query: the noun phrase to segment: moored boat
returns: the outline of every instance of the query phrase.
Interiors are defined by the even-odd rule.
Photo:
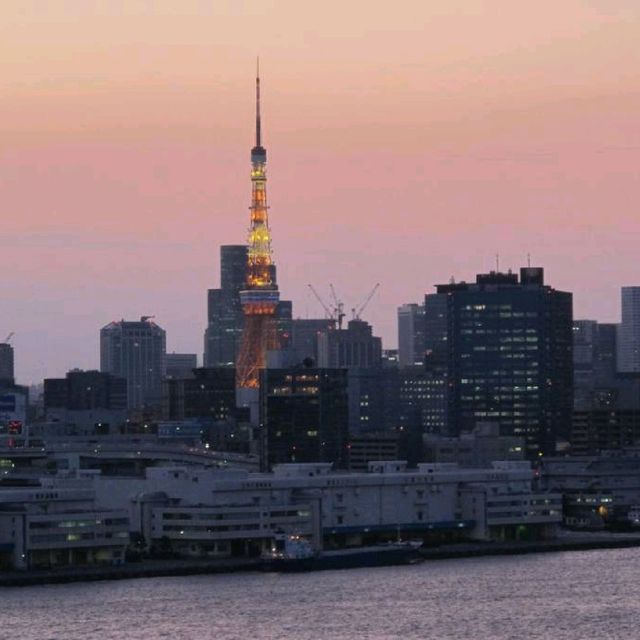
[[[389,543],[362,547],[322,551],[315,551],[308,540],[296,535],[278,535],[275,539],[271,551],[262,557],[264,570],[271,571],[290,572],[387,566],[418,563],[422,560],[418,550],[423,541],[393,542]]]

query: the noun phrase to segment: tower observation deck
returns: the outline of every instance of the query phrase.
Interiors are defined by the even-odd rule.
[[[277,335],[274,317],[279,300],[279,295],[276,279],[276,269],[272,259],[271,236],[268,221],[268,210],[266,190],[266,150],[262,145],[260,103],[260,79],[258,70],[256,81],[256,136],[255,145],[251,151],[251,171],[252,193],[250,212],[250,225],[248,235],[248,262],[246,288],[239,293],[245,319],[241,345],[236,365],[237,373],[236,383],[238,388],[257,388],[259,384],[259,370],[265,366],[266,351],[277,348]]]

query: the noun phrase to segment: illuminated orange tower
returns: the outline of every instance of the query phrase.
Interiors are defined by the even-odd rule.
[[[259,67],[256,78],[256,143],[251,152],[251,165],[252,197],[250,209],[250,225],[248,239],[248,261],[246,289],[240,292],[240,297],[245,319],[241,345],[236,364],[237,373],[236,378],[238,388],[257,388],[259,384],[259,370],[265,366],[266,350],[277,348],[275,313],[280,298],[276,282],[276,270],[272,259],[271,238],[268,222],[268,209],[266,191],[266,150],[261,143],[260,86]]]

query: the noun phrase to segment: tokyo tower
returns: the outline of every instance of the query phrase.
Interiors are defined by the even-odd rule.
[[[248,237],[248,258],[246,288],[239,293],[245,319],[240,350],[236,364],[236,386],[240,388],[257,388],[259,384],[259,370],[265,366],[266,351],[277,348],[277,337],[275,320],[275,314],[279,299],[279,294],[276,279],[276,269],[272,259],[271,236],[268,221],[268,209],[266,191],[266,151],[261,142],[260,87],[259,67],[256,77],[256,138],[255,145],[251,151],[251,171],[252,193],[250,212],[250,225]]]

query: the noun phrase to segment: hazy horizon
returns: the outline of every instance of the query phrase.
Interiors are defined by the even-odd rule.
[[[273,244],[281,297],[294,301],[294,317],[323,317],[322,309],[306,288],[310,282],[328,299],[331,282],[349,309],[360,304],[377,281],[382,286],[364,314],[388,349],[396,346],[396,307],[420,300],[436,283],[466,279],[494,268],[497,251],[503,271],[530,263],[545,267],[546,283],[574,293],[574,317],[619,321],[620,286],[640,284],[637,256],[640,136],[636,119],[640,106],[640,4],[626,0],[572,0],[531,3],[471,0],[408,1],[394,5],[325,2],[321,6],[289,1],[258,4],[188,0],[95,2],[6,0],[0,9],[3,84],[0,105],[0,181],[4,198],[0,292],[5,303],[0,338],[15,330],[17,380],[24,384],[63,374],[72,367],[99,368],[98,330],[111,320],[152,315],[167,332],[167,350],[202,354],[207,290],[219,285],[219,245],[244,243],[249,220],[249,152],[253,139],[255,57],[261,57],[264,142],[269,154],[268,187]]]

